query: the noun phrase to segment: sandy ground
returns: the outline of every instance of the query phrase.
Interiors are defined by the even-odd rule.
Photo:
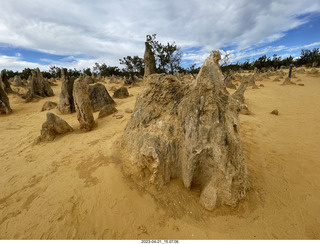
[[[296,74],[306,86],[280,86],[280,82],[273,82],[273,78],[261,80],[265,87],[255,90],[249,88],[245,95],[251,115],[240,115],[241,125],[240,130],[249,177],[252,187],[246,198],[234,209],[224,206],[212,212],[205,211],[197,201],[198,190],[187,191],[177,179],[162,190],[153,195],[146,192],[131,180],[123,171],[123,157],[119,143],[125,126],[131,115],[124,112],[127,107],[133,109],[136,97],[141,87],[130,88],[129,93],[134,95],[126,99],[117,99],[117,108],[124,117],[120,119],[111,116],[98,120],[98,128],[88,133],[80,132],[76,114],[61,115],[57,109],[50,110],[65,119],[75,130],[71,133],[56,138],[53,142],[34,145],[34,140],[40,135],[41,125],[46,119],[46,112],[40,112],[44,101],[59,101],[60,85],[53,88],[56,96],[27,104],[13,95],[9,95],[13,114],[0,116],[0,239],[320,239],[320,149],[320,76],[315,77],[304,74]],[[274,109],[279,109],[279,116],[269,114]],[[98,112],[93,114],[97,120]]]

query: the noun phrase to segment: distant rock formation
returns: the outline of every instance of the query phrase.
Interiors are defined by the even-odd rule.
[[[152,51],[152,49],[150,44],[148,40],[145,43],[144,63],[145,64],[144,71],[144,78],[145,78],[150,75],[156,72],[156,66],[154,54]]]
[[[31,88],[29,90],[22,98],[26,99],[26,102],[30,102],[36,97],[49,97],[54,96],[54,93],[47,79],[44,79],[38,67],[37,69],[32,70],[31,73],[32,74],[30,84]]]
[[[275,77],[273,81],[276,82],[280,82],[280,79],[277,77]]]
[[[109,94],[106,88],[103,84],[97,83],[93,85],[90,85],[89,88],[89,96],[91,104],[92,109],[94,112],[100,110],[105,106],[109,104],[115,104],[114,100],[112,98]]]
[[[59,108],[58,106],[59,111],[63,114],[69,114],[76,111],[75,110],[73,95],[73,91],[74,79],[68,76],[67,69],[63,68],[61,70],[61,79],[62,83],[61,86],[61,90],[59,102]]]
[[[109,83],[114,83],[118,84],[119,82],[117,79],[113,74],[109,79]]]
[[[305,69],[303,68],[299,68],[301,69],[297,69],[296,72],[300,74],[304,74],[305,73]]]
[[[291,81],[291,78],[287,77],[286,77],[284,81],[281,85],[296,85],[296,83]]]
[[[43,78],[42,74],[39,69],[40,68],[36,68],[36,69],[31,71],[32,75],[31,84],[31,89],[33,94],[42,97],[49,97],[54,96],[53,90],[52,90],[48,81]]]
[[[15,74],[13,81],[13,85],[16,86],[23,86],[24,84],[20,76],[16,75]]]
[[[6,93],[2,87],[2,85],[0,85],[0,114],[3,113],[9,114],[13,111],[12,110],[10,107],[9,99]]]
[[[115,91],[113,97],[113,98],[117,98],[121,99],[129,97],[129,93],[127,88],[125,87],[121,87]]]
[[[308,72],[311,74],[317,74],[320,72],[315,68],[314,67],[311,69],[312,70]]]
[[[80,124],[80,129],[85,130],[83,131],[88,131],[92,130],[95,124],[91,105],[89,97],[89,87],[85,79],[81,76],[77,79],[76,79],[74,83],[73,94],[75,109],[77,113],[77,118]]]
[[[0,84],[2,81],[3,85],[3,90],[7,93],[14,93],[12,89],[8,80],[7,74],[5,69],[4,68],[1,72],[0,80]]]
[[[230,96],[225,87],[222,73],[219,66],[220,55],[218,51],[212,51],[202,67],[195,82],[191,84],[182,82],[172,75],[156,74],[148,76],[146,80],[147,87],[137,98],[133,114],[125,129],[123,143],[132,157],[132,162],[141,173],[142,170],[151,183],[160,186],[169,183],[171,178],[177,178],[181,179],[185,187],[189,189],[195,184],[201,187],[200,203],[208,210],[212,210],[216,207],[223,204],[234,206],[245,196],[249,186],[239,133],[239,121],[238,117],[241,103],[237,97],[241,98],[245,89],[248,84],[243,85],[238,95]]]
[[[48,112],[46,116],[47,120],[43,123],[42,127],[41,134],[37,139],[37,143],[45,141],[52,141],[58,135],[73,131],[72,127],[64,120],[56,115],[52,113]]]
[[[255,82],[255,80],[257,75],[255,72],[255,74],[249,77],[248,82],[248,86],[252,86],[253,89],[258,89],[258,87]]]

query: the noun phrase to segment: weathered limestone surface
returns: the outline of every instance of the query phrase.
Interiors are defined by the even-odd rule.
[[[57,107],[58,104],[54,102],[50,101],[46,101],[43,105],[41,111],[44,111],[54,109],[56,107]]]
[[[85,79],[81,76],[79,77],[81,78],[76,79],[74,83],[73,94],[75,109],[77,113],[77,118],[80,124],[80,129],[85,130],[83,131],[88,131],[92,130],[95,124],[91,105],[89,97],[89,87]]]
[[[287,77],[286,77],[284,81],[281,85],[296,85],[296,83],[291,81],[291,78]]]
[[[225,80],[225,84],[227,88],[234,89],[236,89],[236,86],[232,83],[232,79],[229,77],[228,76]]]
[[[144,70],[145,70],[144,74],[144,78],[148,77],[147,76],[152,74],[155,73],[156,69],[155,58],[153,53],[152,50],[151,46],[147,40],[145,43],[144,64],[145,64],[145,66]]]
[[[54,93],[51,87],[50,88],[50,84],[47,79],[44,79],[38,67],[35,69],[31,71],[32,76],[31,77],[30,84],[31,88],[28,90],[27,94],[23,95],[22,98],[26,99],[26,102],[30,102],[33,101],[34,98],[39,97],[49,97],[54,96]]]
[[[121,99],[129,97],[129,93],[127,88],[125,87],[121,87],[115,91],[113,97],[113,98],[117,98]]]
[[[12,89],[8,80],[7,74],[5,69],[4,68],[1,72],[0,80],[0,84],[2,81],[3,85],[3,90],[7,93],[14,93]]]
[[[258,75],[255,74],[253,75],[252,75],[247,78],[248,84],[248,86],[252,86],[253,89],[258,89],[258,87],[255,82],[256,76]]]
[[[74,79],[68,76],[67,69],[63,68],[62,70],[61,68],[61,80],[62,82],[61,87],[61,91],[59,101],[59,111],[63,114],[69,114],[76,111],[75,110],[73,95],[73,91]]]
[[[110,115],[118,111],[115,107],[114,104],[109,104],[105,106],[100,110],[98,117],[98,118],[102,118]]]
[[[94,84],[94,80],[92,79],[93,78],[87,75],[86,76],[85,74],[84,79],[88,85],[90,84]]]
[[[18,86],[23,86],[24,84],[20,76],[16,75],[15,74],[13,81],[13,85]]]
[[[9,99],[7,95],[1,85],[0,86],[0,114],[3,113],[9,114],[13,111],[12,110],[10,107]]]
[[[149,178],[149,182],[160,186],[169,183],[171,178],[177,178],[181,179],[185,187],[189,189],[194,185],[201,186],[200,202],[206,209],[211,210],[222,204],[234,206],[246,195],[249,185],[239,134],[239,121],[238,116],[241,109],[241,103],[236,96],[230,96],[225,87],[224,78],[219,67],[220,53],[213,50],[203,65],[194,83],[187,83],[179,80],[173,75],[156,74],[148,76],[146,80],[147,88],[138,96],[133,114],[125,129],[123,143],[132,157],[132,163]],[[241,97],[247,85],[245,83],[237,96]]]
[[[226,87],[232,89],[236,89],[236,87],[232,82],[234,79],[235,81],[235,75],[233,70],[229,70],[229,71],[225,73],[225,75],[224,79]]]
[[[31,84],[31,92],[35,95],[42,97],[47,97],[54,96],[53,90],[52,90],[48,81],[44,79],[38,67],[36,69],[31,71],[32,75]]]
[[[44,141],[52,141],[57,135],[62,134],[73,131],[72,127],[64,120],[56,115],[52,113],[48,112],[46,116],[47,118],[46,122],[43,123],[41,133],[37,140],[38,143]]]
[[[92,109],[94,112],[100,110],[105,106],[109,104],[115,104],[114,100],[112,98],[109,94],[106,88],[103,84],[97,83],[93,85],[90,85],[89,88],[89,96],[91,104]]]

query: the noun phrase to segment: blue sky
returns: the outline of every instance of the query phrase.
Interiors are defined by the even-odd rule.
[[[72,0],[27,0],[23,1],[15,0],[3,1],[0,11],[0,69],[21,70],[26,67],[33,68],[38,67],[42,70],[48,70],[50,65],[80,69],[93,66],[95,62],[102,63],[113,66],[120,66],[119,59],[129,55],[137,55],[143,58],[145,35],[156,33],[159,41],[163,43],[174,42],[181,47],[184,53],[182,65],[186,67],[194,63],[201,65],[211,50],[220,49],[222,54],[229,53],[231,62],[252,60],[264,55],[271,56],[275,54],[285,57],[291,55],[295,57],[299,56],[301,49],[312,49],[320,46],[320,0],[261,0],[257,1],[247,0],[178,0],[174,1],[138,0],[134,1],[114,0],[105,1],[101,0],[82,1]]]

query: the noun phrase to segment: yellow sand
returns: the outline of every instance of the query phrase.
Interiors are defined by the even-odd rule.
[[[116,100],[118,113],[125,116],[121,120],[111,116],[98,120],[98,127],[89,133],[80,132],[76,114],[61,115],[57,109],[50,110],[65,120],[76,130],[66,135],[57,137],[53,142],[34,145],[34,140],[40,135],[41,125],[46,119],[46,112],[40,112],[42,106],[45,101],[59,101],[60,85],[53,88],[56,96],[27,104],[21,99],[9,94],[13,114],[0,116],[0,239],[320,239],[320,78],[303,74],[296,74],[306,86],[280,86],[280,82],[273,82],[274,77],[260,81],[266,86],[256,90],[248,89],[245,95],[251,115],[240,115],[241,125],[240,131],[252,189],[236,209],[222,207],[212,212],[205,211],[196,200],[197,190],[187,191],[177,179],[155,195],[147,193],[132,182],[128,176],[122,172],[121,148],[118,142],[131,115],[125,112],[126,108],[134,108],[136,96],[142,87],[129,88],[129,93],[134,95],[128,98]],[[279,109],[279,116],[269,114],[274,109]],[[99,113],[94,113],[95,120]]]

